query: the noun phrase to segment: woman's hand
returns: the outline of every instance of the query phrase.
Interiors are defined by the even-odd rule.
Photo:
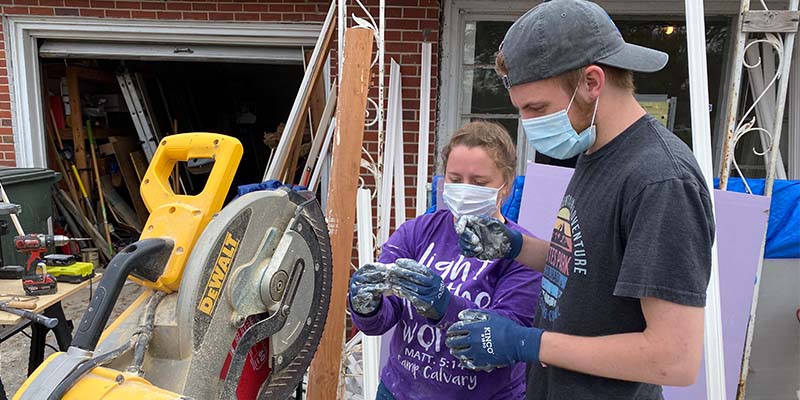
[[[415,307],[419,314],[431,320],[438,321],[444,316],[450,301],[450,292],[445,286],[440,276],[416,261],[409,259],[399,259],[395,261],[395,266],[389,274],[389,280],[396,294],[410,301]]]
[[[370,315],[375,313],[382,302],[383,292],[390,290],[390,285],[386,283],[387,277],[387,268],[384,264],[378,263],[368,263],[359,268],[351,277],[349,288],[349,295],[351,306],[356,313],[362,315]]]

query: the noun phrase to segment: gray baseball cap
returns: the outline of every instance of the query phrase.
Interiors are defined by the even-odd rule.
[[[528,11],[510,27],[500,47],[508,74],[502,78],[507,89],[515,85],[547,79],[578,68],[593,64],[600,64],[640,72],[654,72],[663,68],[668,60],[668,55],[663,52],[625,42],[616,26],[607,13],[597,4],[584,0],[555,0],[542,3]]]

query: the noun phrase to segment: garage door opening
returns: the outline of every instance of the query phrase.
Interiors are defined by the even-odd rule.
[[[50,168],[69,176],[61,181],[62,190],[89,220],[102,222],[101,207],[105,205],[111,240],[116,249],[137,240],[148,215],[138,189],[143,175],[158,141],[176,133],[197,132],[221,133],[237,138],[244,146],[244,153],[227,198],[233,198],[239,185],[260,182],[303,77],[303,66],[295,63],[258,64],[254,63],[121,60],[97,59],[63,59],[41,58],[40,62],[45,110],[48,148],[47,155]],[[192,160],[177,166],[171,182],[176,193],[198,194],[202,189],[214,160]],[[80,216],[61,215],[56,225],[73,235],[86,237],[91,229],[80,222]],[[79,139],[82,134],[88,140],[89,128],[94,138],[94,159],[90,142]],[[102,236],[107,236],[101,222],[96,224]],[[86,187],[87,201],[79,187],[79,183]],[[96,183],[95,168],[100,179],[99,188]],[[301,147],[298,164],[304,160]],[[100,203],[101,189],[105,202]]]

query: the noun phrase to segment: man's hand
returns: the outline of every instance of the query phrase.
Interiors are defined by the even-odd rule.
[[[409,259],[397,259],[394,264],[396,268],[390,268],[389,277],[394,293],[410,301],[415,307],[419,314],[429,319],[437,321],[444,316],[450,301],[450,292],[445,286],[440,276],[416,261]]]
[[[505,259],[513,259],[518,256],[522,247],[523,238],[521,233],[510,229],[502,222],[495,218],[484,216],[472,216],[468,215],[459,217],[455,225],[456,232],[459,237],[458,243],[463,255],[469,257],[475,257],[482,260]]]
[[[450,348],[451,354],[460,360],[462,365],[467,368],[488,371],[498,368],[509,366],[522,361],[530,363],[539,362],[539,351],[543,329],[523,327],[508,319],[493,313],[479,310],[464,310],[459,313],[460,321],[452,325],[447,331],[446,345]]]
[[[391,288],[386,282],[388,271],[386,265],[379,263],[368,263],[359,268],[351,277],[349,288],[349,294],[350,302],[354,311],[358,314],[367,315],[373,314],[378,308],[382,301],[383,293]]]

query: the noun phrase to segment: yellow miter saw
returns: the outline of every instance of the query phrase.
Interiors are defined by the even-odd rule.
[[[110,262],[86,312],[77,329],[69,351],[51,355],[28,379],[13,398],[22,400],[69,399],[286,399],[297,388],[311,360],[323,332],[331,288],[330,242],[321,208],[311,193],[286,190],[260,191],[243,195],[221,209],[242,154],[242,145],[232,137],[207,133],[172,135],[162,140],[141,183],[141,195],[151,213],[140,240],[119,252]],[[214,163],[204,190],[197,196],[176,195],[170,188],[169,178],[176,162],[194,159],[213,159]],[[128,277],[143,286],[143,293],[115,320],[105,328],[123,286]]]

